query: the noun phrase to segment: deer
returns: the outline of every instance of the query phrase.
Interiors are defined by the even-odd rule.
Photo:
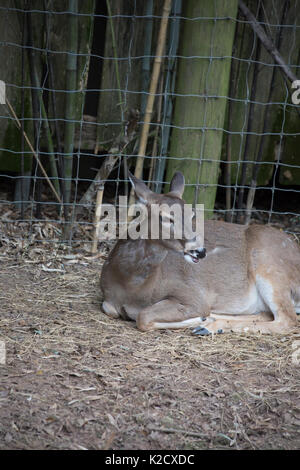
[[[100,284],[103,295],[102,311],[110,317],[135,321],[138,329],[144,332],[151,330],[166,329],[191,328],[195,335],[203,336],[231,332],[241,333],[288,334],[298,325],[297,315],[300,311],[300,251],[298,243],[288,234],[269,225],[243,225],[209,219],[204,221],[204,235],[199,233],[192,237],[185,233],[177,240],[174,236],[165,241],[160,235],[158,239],[119,239],[110,253],[103,266]],[[182,198],[185,184],[184,175],[177,171],[171,180],[169,193],[159,194],[152,192],[145,183],[128,172],[138,203],[148,208],[153,204],[157,204],[159,208],[179,204],[184,215],[185,203]],[[170,227],[170,234],[175,226],[171,211],[168,215],[161,213],[161,222]]]

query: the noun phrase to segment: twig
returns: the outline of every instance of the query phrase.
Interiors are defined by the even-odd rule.
[[[77,214],[84,205],[90,205],[94,198],[94,194],[101,183],[105,182],[114,167],[115,163],[122,154],[127,146],[136,138],[136,130],[138,122],[139,116],[139,110],[131,110],[130,112],[126,133],[121,132],[113,144],[108,152],[108,154],[105,158],[100,169],[98,171],[89,187],[80,200],[76,208]]]
[[[9,109],[15,120],[19,128],[23,133],[25,139],[39,166],[48,183],[58,202],[61,203],[61,200],[49,178],[45,170],[30,141],[25,130],[22,130],[22,126],[14,110],[14,109],[8,99],[6,97],[6,104],[9,108]]]
[[[282,71],[288,79],[292,82],[298,79],[286,63],[271,39],[267,35],[263,28],[257,21],[255,17],[242,0],[239,0],[239,7],[245,17],[249,22],[252,28],[259,38],[266,49],[270,54],[273,58],[276,63],[280,66]]]
[[[187,431],[182,429],[170,428],[165,428],[157,427],[149,425],[148,428],[149,430],[154,431],[168,433],[175,433],[184,434],[190,436],[204,438],[206,438],[209,437],[205,434],[191,431]]]

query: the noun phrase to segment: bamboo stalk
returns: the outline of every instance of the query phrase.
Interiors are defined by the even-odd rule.
[[[227,163],[225,169],[225,175],[226,197],[226,204],[225,221],[230,222],[231,216],[229,210],[230,212],[231,206],[231,167],[232,143],[231,134],[229,133],[227,137]],[[231,129],[232,123],[232,107],[231,102],[230,100],[228,113],[229,115],[229,129]]]
[[[53,116],[54,120],[54,127],[56,142],[56,149],[57,167],[59,179],[60,188],[60,192],[63,202],[65,199],[65,182],[63,176],[64,176],[62,150],[62,144],[59,126],[57,118],[57,113],[56,98],[54,81],[53,62],[52,54],[47,50],[46,60],[49,73],[49,86],[51,90],[50,96]],[[46,15],[46,40],[48,44],[50,41],[50,20],[49,22],[50,15]],[[44,0],[44,11],[47,11],[47,0]],[[64,206],[65,216],[66,218],[66,206]]]
[[[37,162],[50,187],[58,202],[61,203],[61,200],[49,178],[42,164],[29,139],[27,134],[24,130],[22,131],[22,125],[21,124],[14,110],[14,109],[8,99],[6,97],[6,104],[9,108],[9,109],[15,120],[19,128],[22,132],[27,143]]]
[[[149,92],[142,131],[140,143],[134,176],[140,178],[142,175],[143,166],[147,143],[150,126],[150,122],[155,98],[162,60],[162,55],[165,44],[169,16],[171,8],[172,0],[165,0],[163,10],[160,27],[156,52],[154,62],[150,84]],[[134,204],[134,192],[132,188],[130,195],[129,205]]]
[[[51,174],[54,179],[54,185],[56,190],[59,195],[60,193],[60,187],[58,177],[57,167],[55,157],[55,153],[53,141],[50,127],[47,114],[45,108],[41,93],[38,94],[41,108],[41,112],[43,120],[43,126],[45,130],[46,134],[47,143],[50,169]]]
[[[239,7],[242,12],[244,16],[249,22],[252,28],[255,32],[266,49],[270,54],[273,58],[275,62],[280,66],[282,71],[291,83],[298,79],[285,62],[278,50],[271,39],[267,35],[262,26],[258,23],[256,19],[252,13],[244,3],[242,0],[239,0]]]
[[[155,131],[152,150],[152,157],[150,163],[149,175],[148,180],[149,178],[148,187],[151,189],[152,185],[151,181],[153,177],[155,168],[157,152],[158,152],[158,136],[160,127],[161,119],[162,104],[163,92],[163,84],[164,82],[163,75],[161,75],[159,90],[158,108],[157,111],[157,125]]]
[[[118,58],[117,48],[115,34],[112,18],[112,14],[111,10],[110,1],[106,0],[107,10],[109,18],[110,28],[111,28],[112,42],[113,52],[115,60],[114,62],[115,64],[115,70],[118,89],[119,101],[119,103],[117,103],[121,106],[121,110],[123,114],[123,106],[121,88],[121,84],[119,71],[118,62],[117,58]]]
[[[68,5],[69,16],[67,25],[69,30],[68,39],[66,70],[66,88],[67,92],[66,96],[65,115],[66,122],[65,123],[64,148],[64,157],[65,199],[64,203],[69,203],[71,196],[71,190],[73,161],[74,140],[75,130],[75,118],[77,94],[75,93],[76,85],[77,63],[78,27],[78,0],[69,0]]]
[[[97,192],[96,202],[96,206],[94,222],[95,229],[94,234],[92,248],[91,252],[93,253],[91,254],[96,254],[99,235],[100,223],[101,212],[103,196],[104,188],[104,186],[101,186],[99,190]]]
[[[32,84],[31,91],[32,113],[33,120],[34,142],[35,148],[39,147],[38,145],[40,128],[42,126],[40,113],[39,94],[40,83],[36,79],[35,69],[36,57],[36,52],[34,48],[33,39],[33,33],[31,12],[27,9],[31,7],[28,2],[26,2],[27,30],[27,46],[29,46],[27,50],[28,56],[29,67],[31,86]],[[39,167],[37,164],[35,171],[34,186],[34,191],[36,191],[36,195],[35,198],[37,202],[36,207],[36,212],[35,214],[37,218],[41,218],[41,179],[39,178],[40,174]]]
[[[232,164],[231,166],[232,158],[232,135],[230,132],[227,136],[227,163],[225,169],[226,200],[226,204],[225,221],[232,222],[233,212],[231,209],[231,186]],[[233,64],[231,64],[230,80],[229,91],[229,97],[232,98],[236,97],[238,80],[241,62],[239,60],[236,73],[236,78],[234,78],[233,68]],[[233,101],[231,98],[228,103],[228,120],[229,130],[232,130],[233,112]],[[235,30],[234,44],[238,43],[237,42],[238,32],[238,26]],[[242,50],[243,43],[244,39],[244,34],[242,34],[242,40],[240,46],[240,50]],[[245,22],[242,27],[244,33],[245,27]]]
[[[112,13],[110,4],[110,0],[106,0],[106,6],[109,19],[109,23],[110,27],[111,35],[112,46],[114,58],[114,63],[118,92],[119,104],[121,108],[121,119],[123,122],[123,115],[124,111],[123,106],[123,102],[121,90],[121,84],[118,60],[118,52],[116,38],[115,31],[112,19]],[[98,156],[99,148],[99,142],[100,138],[101,126],[97,126],[96,131],[96,142],[94,150],[94,154]],[[97,114],[99,114],[99,108],[101,99],[98,102],[98,110]]]
[[[121,120],[123,124],[124,118],[124,106],[122,94],[121,89],[121,83],[118,62],[118,53],[114,27],[112,19],[112,13],[111,9],[110,0],[106,0],[107,9],[111,31],[113,52],[115,60],[114,61],[116,78],[117,82],[119,101],[118,105],[120,106],[121,114]],[[128,195],[128,169],[126,157],[123,157],[123,166],[125,185],[125,194]],[[98,138],[97,140],[97,146],[98,144]]]
[[[60,179],[59,178],[60,185],[60,189],[63,202],[65,199],[65,192],[64,169],[64,163],[62,155],[62,148],[60,132],[57,116],[56,98],[55,96],[53,74],[53,68],[52,59],[48,52],[47,56],[49,71],[49,84],[52,91],[51,96],[52,111],[53,113],[55,131],[56,143],[57,158],[58,164],[58,172]],[[63,209],[66,209],[65,205]],[[66,211],[65,214],[66,217]]]
[[[40,88],[40,79],[39,79],[35,53],[33,49],[29,48],[28,52],[30,71],[32,84],[35,88],[34,92],[36,101],[34,113],[36,119],[41,113],[42,119],[42,124],[45,130],[47,143],[49,161],[50,169],[51,174],[54,179],[53,184],[55,188],[58,195],[60,196],[60,188],[58,178],[57,168],[55,158],[55,154],[53,142],[47,114],[44,103],[42,95],[42,91]],[[31,13],[27,11],[28,19],[27,23],[28,45],[33,47],[33,38],[32,40],[34,26],[33,28]],[[35,130],[38,132],[38,129]]]
[[[259,71],[258,70],[258,63],[260,55],[261,47],[261,43],[259,40],[256,47],[255,59],[255,63],[254,67],[250,98],[250,107],[248,119],[247,133],[246,138],[243,158],[241,180],[237,206],[238,206],[237,222],[240,223],[242,219],[242,212],[245,188],[247,176],[248,163],[249,145],[251,138],[255,107],[254,101],[256,96]],[[258,17],[261,15],[258,11]]]
[[[167,51],[168,59],[165,64],[165,72],[164,70],[165,80],[164,89],[166,93],[163,98],[163,124],[161,127],[161,136],[160,154],[155,163],[155,170],[153,190],[161,194],[163,183],[164,175],[166,164],[166,158],[168,151],[173,111],[173,96],[175,89],[177,70],[177,62],[176,58],[178,49],[180,33],[180,20],[182,9],[182,0],[175,0],[172,5],[171,14],[175,17],[170,23],[168,35],[168,42],[169,46]]]
[[[24,87],[25,73],[25,58],[27,42],[27,17],[26,10],[28,9],[27,0],[25,0],[22,9],[17,0],[13,2],[16,9],[21,11],[17,15],[20,30],[22,33],[22,45],[21,66],[22,70],[21,81],[21,166],[20,170],[21,176],[20,180],[17,180],[15,186],[14,201],[20,201],[20,204],[16,204],[16,207],[21,210],[21,217],[23,220],[26,206],[24,201],[29,199],[29,195],[31,180],[31,174],[32,168],[26,171],[25,170],[24,147],[25,141],[23,131],[25,127],[24,115],[25,109],[25,91]],[[31,167],[32,165],[32,161],[30,161]]]
[[[264,114],[264,122],[262,134],[260,141],[259,148],[256,160],[253,168],[251,182],[247,197],[244,224],[249,224],[256,191],[257,181],[258,174],[263,155],[263,150],[264,138],[266,134],[268,121],[269,111],[269,107],[267,107]],[[273,94],[276,69],[273,67],[272,75],[267,102],[271,102],[272,94]],[[289,0],[286,0],[282,11],[282,15],[280,23],[281,25],[285,24],[286,17],[288,9]],[[280,27],[276,42],[276,47],[279,51],[281,45],[282,39],[282,27]]]
[[[147,96],[146,92],[149,88],[151,65],[151,53],[152,47],[153,25],[153,0],[146,0],[144,13],[147,18],[145,21],[144,38],[144,47],[142,63],[142,89],[143,93],[141,97],[141,115],[143,121],[147,100]],[[152,179],[153,171],[153,159],[151,159],[150,164],[149,175],[148,180],[149,178],[148,186],[150,187],[151,184],[150,181]],[[156,128],[153,146],[152,155],[154,151],[154,147],[157,146],[158,126]]]
[[[24,84],[25,78],[25,49],[27,40],[26,39],[26,32],[27,14],[23,15],[22,34],[22,50],[21,65],[22,69],[21,84],[22,88],[21,89],[21,115],[22,119],[21,124],[21,189],[21,218],[24,219],[24,211],[25,207],[24,200],[24,189],[25,184],[24,177],[25,172],[24,163],[24,143],[25,145],[24,136],[24,130],[25,96]]]
[[[147,101],[147,96],[145,92],[149,89],[150,78],[151,64],[151,56],[153,29],[153,0],[146,0],[144,13],[147,18],[145,21],[146,22],[144,30],[144,46],[142,62],[142,87],[143,93],[141,97],[141,115],[143,120]]]

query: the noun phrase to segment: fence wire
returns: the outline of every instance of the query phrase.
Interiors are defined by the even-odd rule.
[[[96,190],[88,201],[83,198],[107,158],[113,155],[118,155],[111,173],[94,187],[104,184],[104,201],[118,206],[118,195],[129,195],[128,170],[134,171],[139,152],[140,134],[144,124],[149,88],[164,2],[157,0],[138,1],[129,0],[74,2],[49,0],[45,1],[1,1],[0,5],[0,53],[2,64],[0,79],[5,85],[5,101],[0,107],[0,240],[43,241],[61,243],[67,241],[73,244],[93,242]],[[155,192],[168,191],[170,169],[187,170],[186,188],[193,191],[193,203],[200,202],[204,191],[215,191],[214,205],[205,207],[207,216],[239,223],[251,222],[270,223],[298,236],[300,232],[300,160],[299,156],[300,132],[300,103],[292,98],[294,90],[282,72],[282,68],[266,50],[250,20],[245,18],[237,6],[235,16],[220,10],[220,3],[215,0],[202,16],[188,14],[190,1],[173,0],[168,22],[167,39],[161,57],[161,71],[156,89],[142,177],[146,184]],[[278,0],[256,1],[249,0],[246,4],[260,26],[278,50],[288,68],[296,76],[300,76],[300,23],[299,2],[283,2]],[[207,52],[196,54],[188,47],[186,30],[194,25],[207,31]],[[195,91],[186,87],[183,93],[178,82],[183,62],[190,65],[192,71],[198,62],[199,81],[204,87]],[[182,103],[200,102],[198,125],[185,124],[189,119],[176,113],[179,98]],[[198,133],[197,156],[177,153],[173,146],[176,131],[180,132],[182,145]],[[228,82],[227,93],[215,92],[214,65],[230,62],[229,73],[221,78]],[[233,38],[230,54],[223,53],[218,27],[225,23]],[[224,109],[221,121],[211,116],[211,106],[216,101]],[[72,43],[70,18],[76,18],[75,31],[76,52],[69,50]],[[208,151],[211,135],[221,139],[220,149]],[[217,173],[213,178],[203,175],[205,165],[215,164]],[[65,150],[67,129],[72,133],[71,154]],[[68,56],[76,59],[76,70],[66,69]],[[66,173],[66,160],[72,156],[72,172]],[[73,112],[66,111],[67,96],[72,100]],[[50,187],[51,182],[61,197],[59,203]],[[136,119],[130,118],[133,108],[138,114]],[[70,184],[71,194],[66,198],[66,187]],[[32,145],[29,149],[24,131]],[[73,86],[68,82],[73,72]]]

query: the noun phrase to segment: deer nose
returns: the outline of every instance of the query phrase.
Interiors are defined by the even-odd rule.
[[[194,250],[196,251],[196,255],[198,259],[202,259],[202,258],[206,257],[206,250],[205,248],[201,248],[201,249]]]
[[[204,247],[202,248],[192,250],[191,249],[189,253],[194,257],[198,259],[202,259],[202,258],[206,257],[206,250]]]

